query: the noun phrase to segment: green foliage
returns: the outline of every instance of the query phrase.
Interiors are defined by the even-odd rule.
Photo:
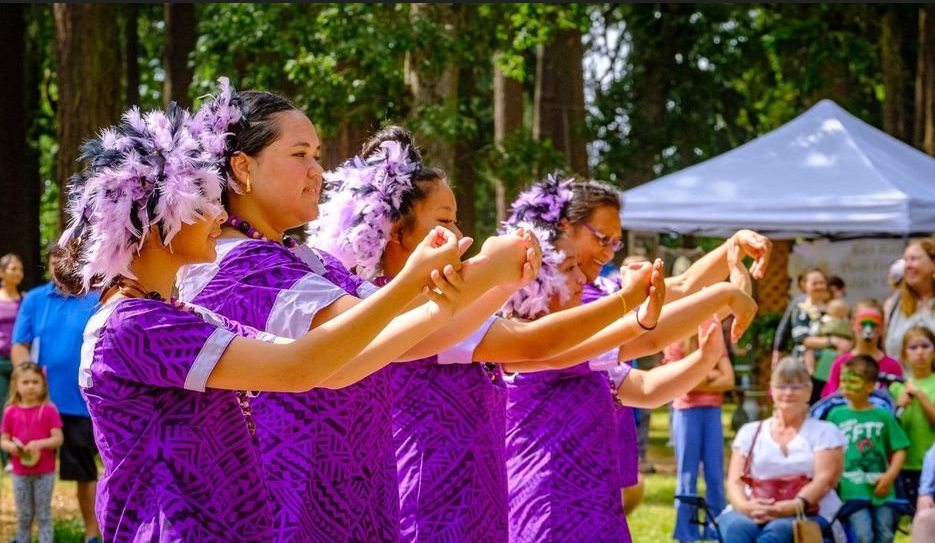
[[[587,63],[589,107],[587,114],[591,175],[626,188],[718,155],[784,123],[820,99],[830,97],[861,118],[879,126],[882,115],[882,76],[879,22],[886,11],[897,9],[907,37],[904,56],[914,58],[913,24],[919,6],[820,4],[541,4],[422,4],[416,12],[410,4],[214,4],[198,4],[198,42],[190,60],[196,71],[190,92],[195,99],[215,90],[217,76],[228,75],[238,89],[259,88],[283,93],[306,111],[326,141],[347,124],[371,128],[391,120],[417,132],[422,141],[443,141],[456,146],[461,172],[475,168],[477,234],[494,232],[494,178],[503,181],[509,195],[563,163],[560,151],[530,138],[536,50],[563,29],[578,28],[585,34],[586,56],[601,61]],[[30,144],[40,156],[42,180],[55,180],[55,35],[50,5],[28,7],[30,54],[38,64],[40,98],[32,116]],[[161,106],[165,33],[162,4],[141,4],[138,9],[140,104],[144,109]],[[497,148],[493,145],[492,69],[495,52],[498,65],[509,77],[522,81],[528,104],[524,129]],[[416,104],[406,77],[407,67],[431,81],[445,72],[446,65],[458,68],[457,96]],[[58,236],[57,186],[44,181],[40,231],[44,245]],[[678,244],[682,240],[663,236],[662,244]]]
[[[203,4],[199,16],[199,37],[194,56],[196,71],[193,86],[198,97],[215,90],[217,77],[226,74],[239,89],[257,88],[280,92],[294,100],[326,135],[332,133],[342,120],[356,121],[402,117],[408,108],[402,70],[406,51],[411,48],[413,40],[407,32],[408,10],[405,5],[367,4]]]

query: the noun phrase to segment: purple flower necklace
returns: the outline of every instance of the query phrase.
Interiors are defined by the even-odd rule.
[[[272,241],[258,230],[246,221],[232,214],[228,214],[228,219],[222,224],[235,229],[253,239]],[[294,249],[298,244],[297,240],[289,236],[284,235],[282,239],[282,244],[289,249]]]
[[[159,292],[153,291],[148,291],[137,281],[120,275],[111,288],[118,291],[126,297],[141,298],[165,302],[181,310],[186,311],[201,318],[201,316],[191,307],[180,300],[173,298],[166,300]],[[250,397],[248,391],[237,391],[237,399],[239,407],[244,418],[247,429],[251,436],[255,434],[255,424],[249,400]],[[105,300],[113,294],[109,290],[101,299]]]

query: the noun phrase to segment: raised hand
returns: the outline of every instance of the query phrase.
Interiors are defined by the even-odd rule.
[[[534,280],[538,274],[542,263],[542,250],[538,239],[532,231],[523,228],[519,228],[510,235],[518,237],[522,239],[525,250],[525,259],[520,277],[516,281],[500,285],[501,288],[511,293],[516,291],[526,286]]]
[[[758,233],[751,230],[744,229],[735,233],[731,238],[740,248],[744,254],[751,256],[754,261],[750,269],[751,276],[756,279],[760,279],[764,276],[769,259],[772,247],[772,242],[766,237]]]
[[[663,261],[660,259],[656,259],[653,264],[650,273],[650,286],[648,298],[641,305],[639,312],[639,316],[640,322],[648,328],[654,328],[658,321],[659,316],[665,303],[665,278],[663,268]]]
[[[442,227],[436,226],[419,244],[410,256],[400,274],[400,278],[418,279],[417,282],[435,288],[430,275],[433,270],[441,270],[449,264],[456,272],[461,269],[460,257],[462,250],[454,233]]]
[[[727,252],[727,261],[730,272],[729,281],[743,290],[746,294],[752,294],[752,280],[750,274],[744,265],[742,260],[743,256],[739,244],[732,238],[728,241]]]
[[[423,293],[437,308],[432,312],[436,317],[452,318],[459,304],[464,285],[463,278],[460,272],[455,271],[451,265],[446,265],[441,273],[436,269],[430,272],[430,278],[434,287],[423,286]]]
[[[621,269],[624,274],[625,281],[621,290],[629,292],[634,292],[641,293],[643,298],[649,295],[649,291],[652,286],[651,282],[654,265],[648,262],[641,262],[637,263],[632,263]],[[643,302],[641,297],[640,302]]]
[[[750,295],[738,289],[735,295],[731,297],[730,305],[730,309],[735,317],[731,327],[731,343],[737,343],[743,334],[752,323],[758,308],[757,304]]]
[[[711,319],[699,326],[698,336],[699,340],[699,348],[702,358],[714,364],[716,364],[724,354],[726,350],[721,332],[720,321],[716,314]]]

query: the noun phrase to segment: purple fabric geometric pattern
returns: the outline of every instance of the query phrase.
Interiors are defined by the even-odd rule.
[[[621,504],[619,463],[619,447],[613,414],[614,407],[607,372],[593,372],[586,362],[567,369],[513,375],[507,379],[507,415],[506,446],[509,487],[509,530],[511,542],[575,541],[630,542],[629,533]]]
[[[200,317],[162,302],[144,299],[122,299],[100,308],[86,328],[79,380],[87,402],[105,471],[98,485],[96,512],[105,541],[269,541],[273,538],[271,502],[255,446],[247,430],[235,391],[204,389],[205,382],[234,335],[255,335],[255,331],[234,327],[232,332],[215,326]]]
[[[441,542],[501,542],[507,539],[507,507],[504,439],[505,421],[505,390],[499,365],[476,363],[441,365],[433,358],[392,365],[393,417],[393,432],[398,473],[402,540],[408,542],[422,541]]]
[[[316,389],[303,393],[263,393],[251,401],[264,473],[275,503],[275,541],[397,541],[399,528],[398,497],[390,417],[388,377],[384,370],[340,390]],[[219,244],[218,263],[210,270],[190,270],[193,278],[208,277],[195,288],[181,290],[193,296],[196,303],[244,323],[283,337],[297,337],[304,334],[317,311],[347,294],[365,295],[371,290],[341,266],[327,265],[320,256],[299,246],[295,254],[280,245],[263,240],[242,242],[232,249]]]
[[[617,422],[617,429],[620,455],[619,462],[621,482],[622,486],[626,487],[635,485],[638,481],[639,465],[639,453],[637,439],[637,429],[634,411],[632,407],[615,403],[614,416]],[[612,294],[621,288],[620,281],[599,277],[595,283],[587,283],[584,287],[582,297],[582,303],[589,303],[607,295]]]

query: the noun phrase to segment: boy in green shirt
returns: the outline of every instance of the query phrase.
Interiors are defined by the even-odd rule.
[[[841,391],[848,403],[832,410],[826,419],[836,425],[848,439],[844,470],[838,489],[840,497],[844,500],[862,499],[871,501],[869,507],[857,511],[849,517],[848,522],[860,543],[891,543],[894,538],[895,520],[892,509],[886,506],[885,502],[894,498],[893,484],[905,460],[909,440],[893,414],[870,403],[869,397],[875,386],[879,373],[879,366],[871,356],[857,355],[843,363],[841,378]]]

